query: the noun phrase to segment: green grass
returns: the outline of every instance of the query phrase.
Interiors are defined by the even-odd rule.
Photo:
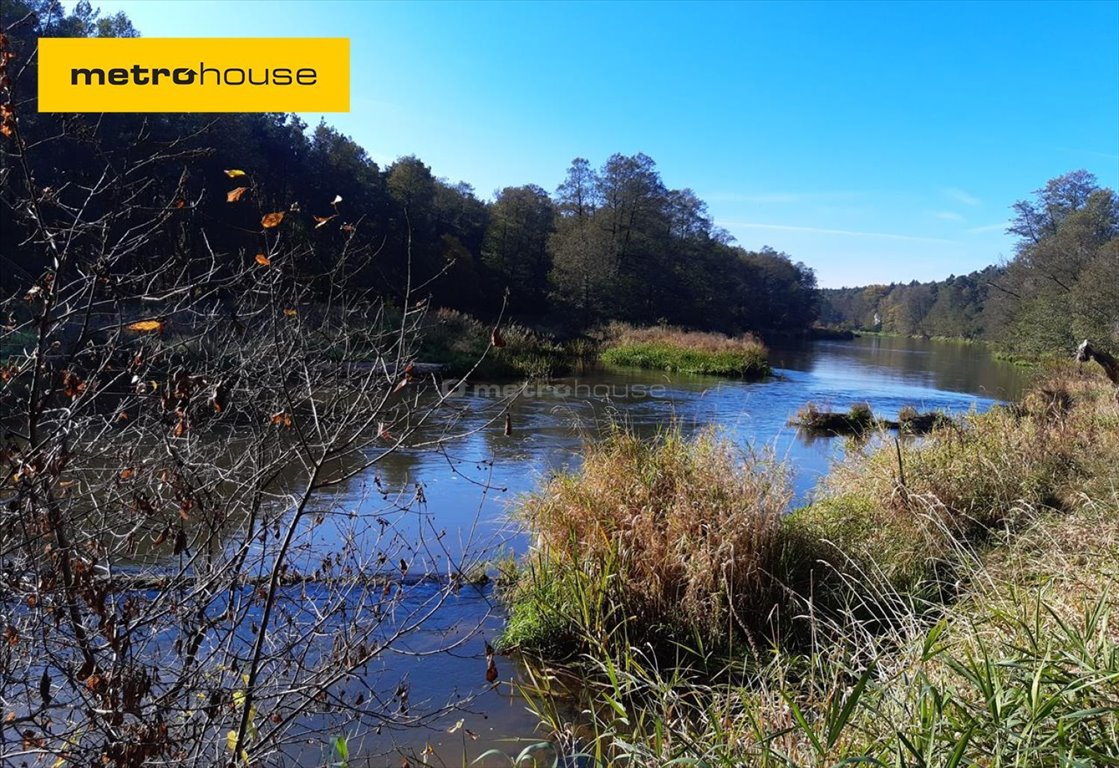
[[[752,377],[765,376],[771,372],[768,362],[768,350],[759,340],[751,335],[732,337],[711,333],[691,332],[672,327],[636,328],[620,324],[608,327],[600,358],[604,364],[694,374]]]
[[[573,356],[562,345],[547,337],[515,323],[505,324],[498,331],[505,346],[499,347],[492,345],[492,327],[458,310],[440,309],[425,321],[422,331],[422,342],[419,357],[420,361],[443,364],[448,375],[461,376],[473,370],[475,377],[485,379],[545,377],[562,374],[572,366]]]

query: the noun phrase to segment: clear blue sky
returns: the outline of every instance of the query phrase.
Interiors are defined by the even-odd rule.
[[[535,183],[554,191],[572,158],[583,155],[597,166],[611,154],[644,152],[655,159],[667,186],[694,188],[717,222],[749,249],[768,244],[814,267],[823,286],[931,279],[968,272],[1012,255],[1012,240],[1003,233],[1010,205],[1062,172],[1086,167],[1106,186],[1119,188],[1119,2],[861,3],[496,3],[144,0],[103,0],[102,12],[126,11],[144,36],[347,36],[352,44],[352,112],[325,118],[364,146],[382,166],[403,154],[417,154],[441,177],[471,183],[484,199],[503,186]]]

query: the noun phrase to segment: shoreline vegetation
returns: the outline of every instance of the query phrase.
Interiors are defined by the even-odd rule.
[[[524,655],[532,678],[526,693],[563,750],[590,755],[594,764],[663,765],[818,765],[856,759],[876,764],[967,765],[1111,764],[1119,754],[1119,629],[1112,614],[1119,566],[1119,407],[1102,376],[1065,370],[1038,383],[1020,403],[938,424],[922,442],[857,447],[833,470],[809,505],[784,514],[791,495],[781,463],[766,455],[743,454],[713,431],[688,440],[671,430],[648,442],[620,430],[601,444],[588,446],[580,470],[557,476],[520,502],[516,514],[536,541],[506,595],[511,615],[501,648]],[[581,729],[564,728],[564,697],[574,693],[563,681],[574,674],[581,682],[573,691],[589,720]]]
[[[748,334],[732,337],[717,333],[689,331],[669,326],[639,328],[619,323],[613,323],[604,330],[600,360],[607,365],[667,371],[680,373],[761,378],[772,372],[768,362],[768,350],[758,337]]]
[[[981,346],[988,349],[993,359],[1022,367],[1032,368],[1047,364],[1059,363],[1064,359],[1053,354],[1034,353],[1026,354],[1009,351],[993,340],[962,336],[929,335],[921,333],[905,333],[888,331],[860,329],[856,331],[848,331],[852,336],[840,338],[852,338],[859,336],[889,338],[905,338],[966,346]]]
[[[425,322],[419,356],[423,363],[437,365],[448,375],[460,376],[470,372],[482,379],[525,378],[544,378],[563,375],[588,364],[600,363],[609,366],[632,367],[681,373],[761,378],[772,373],[765,344],[752,333],[733,337],[718,333],[690,331],[671,326],[638,327],[616,322],[587,335],[561,342],[549,335],[516,323],[506,323],[494,328],[463,312],[451,309],[439,309]]]

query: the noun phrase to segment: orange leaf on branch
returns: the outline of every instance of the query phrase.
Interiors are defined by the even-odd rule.
[[[164,322],[157,319],[149,319],[131,323],[126,327],[130,330],[142,332],[158,332],[163,330],[164,326]]]
[[[284,212],[272,212],[263,216],[261,221],[262,227],[266,229],[277,227],[283,221],[285,214]]]
[[[255,257],[255,262],[263,266],[269,266],[271,263],[270,259],[262,253],[258,253]]]
[[[247,175],[245,171],[238,169],[228,169],[223,172],[230,178],[234,178],[243,177]]]
[[[227,202],[232,203],[240,200],[248,189],[248,187],[237,187],[227,193]]]

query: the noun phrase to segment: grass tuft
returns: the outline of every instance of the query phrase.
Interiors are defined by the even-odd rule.
[[[519,515],[537,540],[513,603],[506,643],[536,650],[554,646],[557,638],[581,637],[589,624],[599,633],[634,641],[663,641],[683,636],[714,642],[737,636],[753,622],[757,604],[769,602],[767,573],[777,555],[780,519],[792,496],[785,471],[769,459],[745,456],[710,431],[687,441],[675,430],[648,442],[619,430],[602,443],[589,446],[580,471],[555,477],[544,488],[520,501]]]
[[[751,377],[761,377],[769,374],[768,351],[760,340],[749,334],[736,337],[728,337],[721,334],[686,331],[675,327],[665,326],[637,328],[615,322],[607,328],[600,358],[605,364],[684,373]]]

